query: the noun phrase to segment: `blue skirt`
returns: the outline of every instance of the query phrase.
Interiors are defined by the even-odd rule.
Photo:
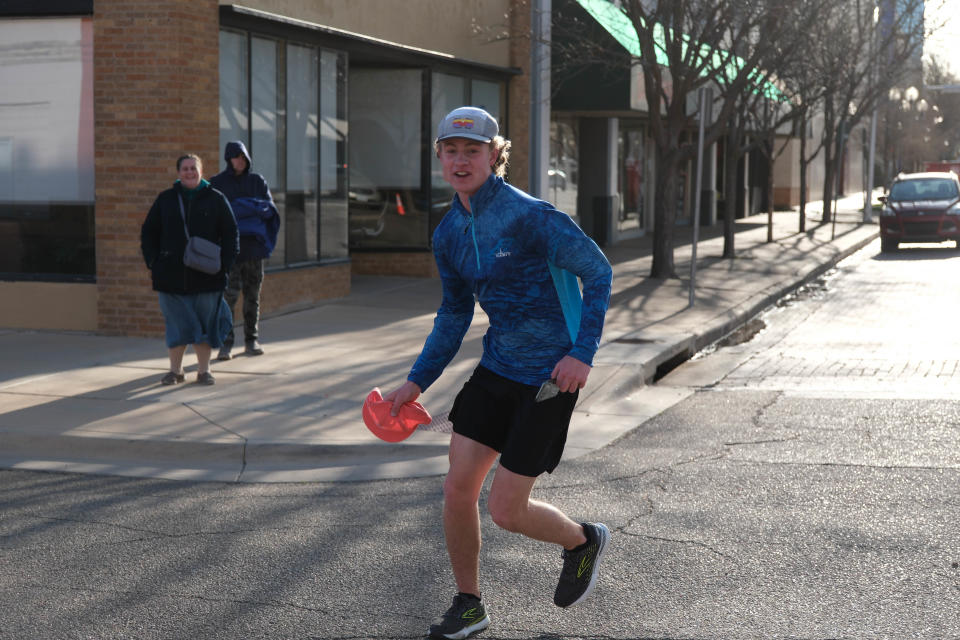
[[[232,314],[220,291],[195,294],[177,294],[158,292],[159,302],[165,321],[166,346],[170,348],[184,345],[205,343],[216,349],[222,346],[223,342],[233,325]]]

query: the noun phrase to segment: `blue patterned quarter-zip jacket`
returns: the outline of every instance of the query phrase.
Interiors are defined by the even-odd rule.
[[[433,250],[442,282],[443,298],[434,322],[434,327],[408,377],[424,391],[437,379],[456,353],[473,317],[475,297],[488,317],[490,326],[484,337],[481,365],[504,377],[527,385],[538,385],[549,378],[554,366],[567,354],[591,366],[598,347],[610,296],[612,269],[598,246],[566,215],[547,202],[536,199],[492,175],[470,200],[471,211],[465,210],[458,197],[433,234]],[[582,282],[582,300],[576,278]]]

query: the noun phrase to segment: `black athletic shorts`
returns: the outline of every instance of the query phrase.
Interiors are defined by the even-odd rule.
[[[534,400],[540,386],[526,385],[503,377],[479,365],[457,396],[449,415],[454,432],[492,448],[501,454],[500,465],[512,472],[535,478],[545,471],[552,472],[561,459],[566,440],[569,423],[579,392],[561,393],[553,398],[538,403]]]

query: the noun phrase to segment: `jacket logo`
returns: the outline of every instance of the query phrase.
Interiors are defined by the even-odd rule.
[[[497,252],[494,254],[496,258],[501,258],[508,257],[512,255],[510,251],[505,251],[501,248],[499,248]]]

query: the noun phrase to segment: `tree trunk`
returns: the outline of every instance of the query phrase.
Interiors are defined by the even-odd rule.
[[[800,170],[799,183],[800,187],[799,222],[799,232],[804,234],[806,227],[806,215],[805,210],[807,202],[807,173],[808,161],[806,157],[807,135],[807,118],[801,115],[800,122]]]
[[[733,116],[730,122],[725,149],[725,202],[723,224],[724,222],[724,237],[723,258],[730,259],[735,258],[735,224],[740,186],[738,182],[738,164],[740,157],[740,149],[742,141],[742,132],[737,117]]]
[[[654,203],[654,228],[653,257],[650,276],[654,278],[676,278],[673,248],[673,237],[677,200],[677,179],[679,171],[679,154],[670,150],[663,150],[657,147],[657,170]]]
[[[765,155],[768,161],[768,173],[765,188],[768,209],[767,240],[768,244],[774,241],[773,226],[774,200],[773,196],[774,184],[774,169],[775,161],[774,152],[776,143],[774,134],[771,134],[770,138],[765,144]]]
[[[828,224],[831,220],[834,178],[834,152],[835,122],[831,99],[827,98],[824,113],[824,143],[823,147],[824,161],[823,206],[822,222]]]
[[[831,222],[832,216],[833,194],[835,173],[834,166],[834,161],[832,149],[833,145],[832,134],[828,139],[824,149],[824,164],[823,207],[822,222],[827,223]]]

